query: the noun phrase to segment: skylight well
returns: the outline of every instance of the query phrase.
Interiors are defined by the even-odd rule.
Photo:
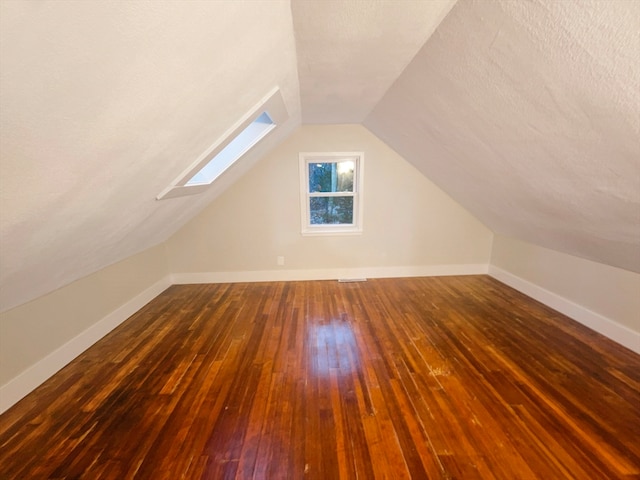
[[[186,170],[168,187],[157,197],[157,200],[201,193],[237,161],[256,145],[273,130],[287,119],[288,115],[282,98],[279,89],[275,89],[272,93],[260,102],[228,132],[211,147],[193,164]]]
[[[246,127],[229,143],[218,153],[184,185],[186,186],[210,184],[223,172],[254,145],[260,141],[265,135],[276,126],[266,111],[264,112]]]

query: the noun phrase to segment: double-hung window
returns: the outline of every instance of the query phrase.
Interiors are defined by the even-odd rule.
[[[300,153],[300,161],[302,235],[358,234],[362,232],[362,218],[363,208],[362,195],[364,164],[363,152],[342,152],[340,153]]]

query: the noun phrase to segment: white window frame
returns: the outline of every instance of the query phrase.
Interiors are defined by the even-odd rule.
[[[193,163],[186,169],[166,188],[155,198],[159,200],[202,193],[207,189],[234,164],[241,159],[246,153],[263,140],[287,120],[289,116],[279,88],[276,87],[271,91],[221,137],[212,145]],[[199,172],[230,143],[252,123],[264,113],[267,113],[275,126],[249,144],[218,173],[212,180],[207,183],[188,184],[193,177]]]
[[[363,233],[363,205],[364,163],[364,152],[300,152],[299,157],[301,216],[301,233],[306,236],[323,235],[358,235]],[[355,163],[353,192],[309,192],[309,163],[335,163],[343,160],[351,160]],[[354,200],[353,207],[353,224],[310,224],[310,200],[314,197],[332,197],[352,196]]]

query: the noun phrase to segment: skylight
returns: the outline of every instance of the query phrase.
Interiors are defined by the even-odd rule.
[[[235,163],[240,160],[254,147],[272,131],[287,120],[288,114],[279,90],[276,88],[230,129],[192,164],[169,186],[157,196],[158,200],[200,193],[204,191]]]
[[[276,126],[267,112],[264,112],[243,130],[186,183],[185,186],[200,185],[206,185],[211,183],[232,164],[265,136],[270,131]]]

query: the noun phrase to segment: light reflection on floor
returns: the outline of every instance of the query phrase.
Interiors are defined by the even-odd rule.
[[[360,357],[355,334],[352,323],[343,319],[307,319],[306,327],[307,343],[307,360],[309,364],[309,371],[321,378],[329,378],[332,369],[339,375],[350,375],[356,371],[360,364]]]

